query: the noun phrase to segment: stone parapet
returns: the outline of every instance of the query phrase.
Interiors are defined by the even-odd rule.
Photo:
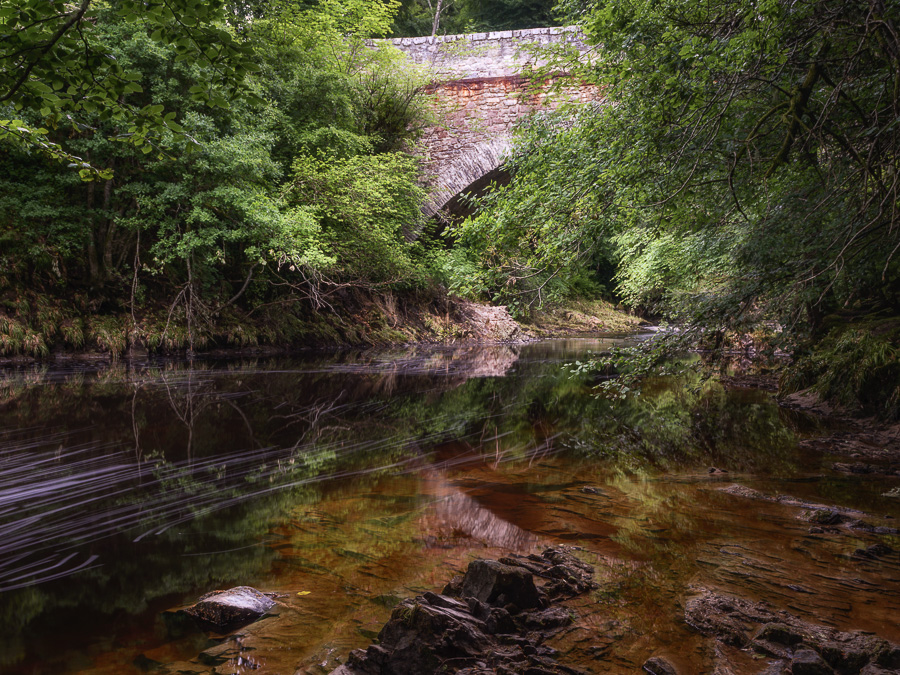
[[[538,53],[538,49],[553,45],[567,45],[582,51],[586,49],[581,32],[576,26],[503,31],[427,37],[397,38],[375,42],[387,42],[404,52],[415,63],[428,67],[436,80],[482,77],[501,77],[521,74],[530,69],[546,65],[547,59]]]

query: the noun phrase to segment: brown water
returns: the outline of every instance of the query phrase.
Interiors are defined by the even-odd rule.
[[[573,602],[580,621],[555,641],[566,662],[592,672],[633,673],[651,654],[665,655],[687,673],[712,672],[713,646],[683,624],[683,604],[693,588],[707,587],[768,602],[811,621],[846,629],[862,629],[899,642],[900,565],[896,556],[860,563],[848,554],[878,539],[866,534],[811,535],[798,507],[742,499],[716,489],[737,482],[767,492],[863,509],[875,525],[900,515],[898,500],[882,496],[898,479],[838,475],[829,469],[834,458],[804,453],[795,441],[816,431],[815,421],[780,410],[764,392],[656,383],[641,398],[613,404],[593,397],[588,381],[571,378],[562,364],[609,345],[603,340],[559,340],[524,346],[417,349],[250,361],[152,362],[120,365],[8,369],[0,375],[0,669],[12,673],[133,673],[192,659],[191,672],[214,672],[195,658],[214,642],[201,632],[178,633],[159,614],[213,589],[245,584],[283,593],[276,614],[242,631],[247,652],[218,666],[217,673],[325,673],[370,641],[400,599],[441,587],[473,557],[535,551],[551,543],[578,544],[597,569],[600,590]],[[762,665],[745,657],[747,672],[757,672]],[[710,476],[709,465],[729,471]]]

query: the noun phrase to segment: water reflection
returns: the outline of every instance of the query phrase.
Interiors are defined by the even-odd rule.
[[[426,542],[430,545],[450,546],[457,543],[463,538],[471,540],[467,545],[475,543],[494,548],[515,551],[529,550],[541,540],[538,536],[500,517],[493,511],[480,505],[476,500],[464,492],[459,487],[447,482],[445,477],[429,476],[428,480],[432,483],[431,490],[440,497],[434,504],[423,526],[424,531],[429,532]]]
[[[686,638],[673,627],[671,606],[697,570],[716,569],[715,583],[741,579],[740,568],[764,565],[758,554],[726,557],[724,542],[758,548],[758,542],[779,532],[744,522],[742,509],[714,491],[706,466],[726,467],[729,478],[777,481],[819,470],[818,462],[796,451],[795,423],[759,392],[728,393],[715,385],[682,387],[659,381],[640,399],[615,403],[593,398],[588,381],[570,378],[560,365],[589,349],[604,350],[610,341],[574,340],[520,346],[445,348],[343,353],[290,359],[122,364],[109,368],[89,367],[8,369],[0,375],[0,628],[10,645],[0,656],[0,667],[11,672],[136,672],[135,657],[164,664],[194,658],[200,649],[196,636],[168,636],[156,628],[156,612],[217,587],[251,583],[273,590],[311,592],[285,600],[278,636],[268,635],[260,672],[315,672],[315,664],[334,663],[375,631],[396,598],[442,586],[473,552],[529,551],[548,542],[580,542],[603,560],[609,583],[598,600],[621,626]],[[613,660],[626,672],[648,641],[623,639]],[[788,555],[770,574],[787,574],[799,558]],[[778,585],[761,581],[760,592],[774,594]]]

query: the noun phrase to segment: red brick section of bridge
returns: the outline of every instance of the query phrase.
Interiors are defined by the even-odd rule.
[[[563,74],[537,83],[517,75],[473,78],[431,84],[428,92],[434,95],[434,104],[442,125],[428,128],[422,138],[427,172],[462,190],[478,178],[457,163],[475,161],[483,155],[488,155],[491,162],[490,170],[497,168],[508,150],[515,124],[535,111],[556,109],[564,103],[586,103],[599,101],[598,89],[593,85],[577,82]],[[461,174],[458,180],[451,180],[454,169]],[[464,185],[459,184],[465,179],[471,179]]]

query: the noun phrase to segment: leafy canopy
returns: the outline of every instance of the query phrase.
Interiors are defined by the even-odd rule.
[[[253,68],[249,50],[233,36],[234,15],[229,26],[225,21],[225,4],[220,0],[116,0],[109,2],[86,0],[74,4],[61,0],[9,0],[0,9],[0,119],[0,140],[69,163],[80,170],[83,179],[106,178],[112,174],[71,153],[61,141],[51,139],[51,129],[69,128],[76,132],[92,129],[96,121],[114,120],[127,126],[116,137],[152,152],[150,142],[170,132],[183,133],[174,112],[152,102],[142,106],[131,102],[130,95],[142,93],[142,72],[121,66],[100,36],[101,14],[113,12],[123,21],[140,26],[153,40],[171,47],[175,61],[190,61],[206,67],[191,89],[192,99],[225,108],[228,99],[241,92],[246,74]]]

